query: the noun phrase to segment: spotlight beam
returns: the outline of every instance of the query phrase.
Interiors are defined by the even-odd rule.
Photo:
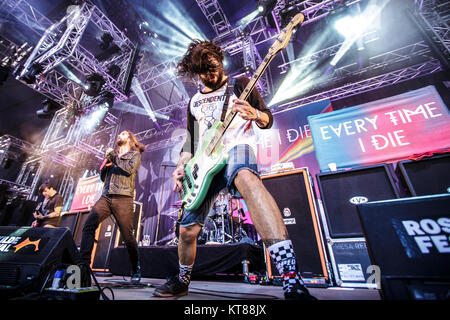
[[[336,66],[336,65],[350,48],[362,35],[368,28],[378,17],[383,9],[387,4],[391,0],[385,0],[380,3],[377,1],[371,0],[367,6],[365,10],[358,18],[358,26],[355,25],[351,30],[353,32],[347,36],[346,39],[330,63],[332,66]]]
[[[162,130],[160,126],[157,121],[155,114],[151,105],[151,101],[148,100],[139,82],[136,77],[133,77],[131,86],[131,90],[134,92],[138,99],[141,103],[149,116],[154,123],[158,130],[160,131]]]

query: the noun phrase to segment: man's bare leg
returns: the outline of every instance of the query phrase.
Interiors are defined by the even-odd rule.
[[[244,169],[238,172],[234,180],[234,184],[243,197],[249,209],[250,215],[256,229],[261,237],[269,252],[271,257],[275,263],[280,274],[283,278],[283,290],[286,299],[315,300],[304,286],[299,273],[296,259],[293,247],[279,209],[274,199],[264,186],[261,180],[249,170]]]
[[[264,186],[259,178],[254,174],[248,170],[240,170],[236,176],[234,183],[236,187],[243,197],[249,209],[250,215],[256,229],[266,246],[268,247],[275,243],[288,239],[288,233],[278,207],[274,199]]]
[[[180,264],[185,265],[191,265],[194,263],[196,254],[197,244],[197,239],[198,235],[201,230],[201,226],[197,224],[192,225],[187,227],[180,227],[180,233],[178,245],[178,255]]]

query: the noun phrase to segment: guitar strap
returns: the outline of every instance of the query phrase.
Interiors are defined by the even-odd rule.
[[[233,91],[236,79],[232,78],[228,81],[228,82],[225,94],[226,96],[225,103],[224,101],[223,108],[221,117],[221,121],[223,122],[225,118],[226,113],[228,108],[229,100],[233,93]]]

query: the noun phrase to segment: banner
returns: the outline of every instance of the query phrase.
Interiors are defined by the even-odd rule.
[[[324,114],[314,115],[308,117],[316,155],[321,171],[329,171],[329,164],[334,164],[339,168],[347,168],[362,165],[369,165],[386,162],[394,162],[418,157],[427,153],[447,152],[450,147],[450,117],[448,109],[433,85],[388,98]]]
[[[75,191],[71,204],[70,211],[79,211],[86,210],[94,205],[99,198],[101,197],[103,189],[103,183],[100,178],[100,174],[86,178],[80,178]]]
[[[271,172],[271,166],[288,162],[293,162],[295,168],[308,167],[311,173],[318,171],[318,167],[309,125],[307,119],[308,116],[330,111],[332,110],[330,100],[327,99],[303,106],[290,109],[273,114],[274,122],[271,129],[257,131],[258,137],[258,169],[262,174]]]

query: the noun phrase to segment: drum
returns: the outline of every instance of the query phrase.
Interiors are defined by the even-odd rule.
[[[213,219],[209,217],[208,216],[205,220],[204,225],[202,229],[199,234],[197,243],[202,244],[212,242],[216,242],[217,240],[218,230],[217,225]]]

